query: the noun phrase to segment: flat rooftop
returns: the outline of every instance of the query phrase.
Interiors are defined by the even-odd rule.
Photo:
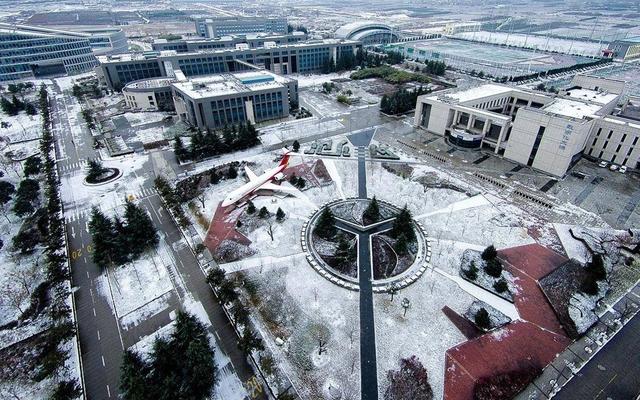
[[[173,83],[172,85],[181,92],[193,99],[201,99],[233,94],[266,90],[271,89],[283,88],[293,80],[265,71],[246,71],[248,72],[230,73],[194,78],[183,81]]]
[[[617,94],[604,91],[600,91],[585,89],[579,88],[581,89],[569,89],[566,95],[573,99],[585,101],[602,105],[605,105],[610,103],[618,98]]]
[[[462,103],[481,99],[492,96],[510,93],[521,93],[525,92],[514,87],[495,84],[486,84],[480,86],[463,90],[448,92],[435,96],[441,100]]]
[[[598,104],[585,103],[585,102],[561,98],[557,98],[553,102],[542,108],[543,111],[555,114],[580,119],[589,116],[596,115],[597,112],[601,110],[602,106]]]
[[[97,58],[100,63],[108,63],[134,61],[140,61],[148,59],[154,59],[178,55],[181,57],[187,57],[191,55],[216,54],[223,54],[238,51],[236,48],[225,48],[221,49],[210,49],[184,53],[178,53],[174,50],[154,51],[150,51],[139,53],[125,53],[106,56],[98,56]],[[273,51],[279,49],[293,49],[304,48],[321,45],[342,44],[348,45],[361,43],[357,41],[342,39],[323,39],[321,40],[312,40],[294,43],[278,45],[274,47],[260,47],[247,49],[246,51],[258,51],[262,50],[269,51]]]

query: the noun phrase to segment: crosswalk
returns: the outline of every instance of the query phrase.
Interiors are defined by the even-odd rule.
[[[91,208],[82,208],[84,209],[70,210],[65,213],[65,223],[69,223],[84,219],[88,220],[90,216],[91,212]],[[134,201],[146,198],[157,194],[157,191],[153,188],[140,188],[140,189],[131,193],[126,193],[126,198],[131,201]],[[99,208],[104,212],[109,211],[103,207],[102,208],[102,204],[95,204]],[[109,206],[108,209],[112,209],[114,207]]]
[[[87,164],[87,160],[83,160],[74,163],[70,163],[65,165],[61,165],[60,167],[60,171],[62,172],[66,172],[70,171],[77,170],[84,168]]]

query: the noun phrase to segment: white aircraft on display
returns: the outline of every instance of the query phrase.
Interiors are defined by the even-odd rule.
[[[296,195],[299,193],[297,189],[274,184],[273,180],[280,180],[284,178],[282,172],[288,165],[290,157],[288,149],[283,149],[283,157],[277,167],[265,171],[262,175],[258,176],[245,165],[246,176],[250,179],[247,183],[229,194],[222,203],[222,207],[226,207],[235,204],[246,197],[255,193],[260,190],[267,190],[275,192],[281,192]]]

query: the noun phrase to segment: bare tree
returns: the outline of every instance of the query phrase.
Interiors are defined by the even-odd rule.
[[[320,323],[317,323],[312,326],[311,331],[312,336],[318,343],[318,355],[323,355],[321,354],[327,351],[327,345],[330,338],[330,333],[327,327]]]
[[[273,221],[269,220],[268,219],[266,227],[266,231],[272,242],[274,239],[273,235],[274,231],[274,226]]]

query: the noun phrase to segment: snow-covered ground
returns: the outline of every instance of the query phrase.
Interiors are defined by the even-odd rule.
[[[170,114],[163,112],[128,112],[122,115],[127,119],[131,126],[136,126],[159,122],[164,118]]]
[[[349,78],[352,72],[348,71],[347,72],[326,74],[290,74],[289,77],[298,81],[298,88],[304,88],[320,85],[325,82],[329,82],[334,79],[340,79]]]
[[[303,119],[290,121],[270,126],[264,128],[260,128],[260,136],[263,146],[272,146],[280,143],[284,146],[289,144],[295,140],[303,141],[307,137],[338,130],[345,126],[336,120],[321,121],[317,116]]]
[[[28,115],[22,110],[18,115],[10,116],[0,112],[0,119],[4,123],[9,125],[6,127],[0,127],[0,137],[11,143],[38,139],[41,137],[42,123],[42,119],[40,114],[32,116]]]
[[[608,46],[608,42],[584,41],[522,34],[518,33],[498,32],[479,31],[477,32],[460,32],[453,37],[464,39],[489,43],[534,49],[544,51],[552,51],[569,54],[573,54],[587,56],[601,56],[603,50]]]

